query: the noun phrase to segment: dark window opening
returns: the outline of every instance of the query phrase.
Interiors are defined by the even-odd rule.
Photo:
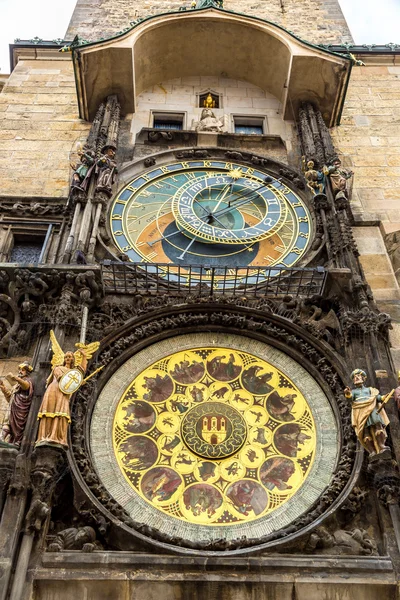
[[[234,131],[236,134],[249,135],[264,135],[264,118],[254,117],[250,117],[234,116]]]
[[[176,130],[182,130],[183,128],[184,115],[177,113],[154,113],[153,118],[153,127],[157,129]]]
[[[10,254],[9,262],[14,263],[38,263],[41,255],[45,239],[45,236],[29,236],[15,235],[13,248]]]

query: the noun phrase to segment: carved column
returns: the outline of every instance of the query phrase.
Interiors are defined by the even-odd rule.
[[[11,478],[12,474],[14,470],[16,458],[18,454],[18,449],[11,447],[0,447],[0,518],[1,516],[7,493],[9,482]]]
[[[25,520],[25,528],[18,557],[9,600],[22,600],[26,583],[26,578],[35,540],[39,541],[46,535],[47,523],[50,517],[53,493],[61,473],[66,467],[66,455],[64,449],[49,445],[44,445],[35,449],[32,456],[31,483],[32,495],[28,511]]]
[[[71,256],[74,243],[79,220],[80,219],[81,209],[82,205],[85,200],[85,195],[83,191],[75,191],[74,193],[75,205],[73,218],[68,238],[66,244],[62,261],[64,263],[69,263]]]
[[[75,262],[80,259],[87,251],[89,261],[93,261],[96,241],[101,213],[101,208],[112,192],[111,187],[114,176],[110,177],[109,189],[97,190],[102,166],[102,159],[107,148],[117,150],[120,119],[120,106],[116,95],[112,95],[100,104],[90,130],[81,158],[81,162],[75,170],[74,179],[71,185],[70,198],[75,204],[74,214],[69,235],[64,249],[63,262],[67,263],[71,262],[71,257],[75,255]]]
[[[29,461],[25,454],[19,454],[16,458],[14,471],[8,485],[7,496],[0,524],[0,561],[1,565],[0,574],[0,600],[5,600],[8,596],[10,579],[13,571],[15,557],[19,541],[21,529],[24,517],[29,485]]]

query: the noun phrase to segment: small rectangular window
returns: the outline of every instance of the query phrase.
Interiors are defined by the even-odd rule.
[[[10,253],[8,262],[15,263],[38,263],[40,259],[45,241],[45,236],[33,236],[15,235],[13,247]]]
[[[236,134],[249,135],[263,135],[265,132],[265,117],[238,116],[233,116],[234,127],[234,131]]]
[[[157,129],[174,130],[183,130],[184,122],[184,113],[167,113],[153,113],[153,128]]]

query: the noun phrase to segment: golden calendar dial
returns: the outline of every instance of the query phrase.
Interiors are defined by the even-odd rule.
[[[298,491],[310,471],[315,455],[316,442],[314,420],[303,394],[271,364],[248,353],[236,351],[228,347],[202,347],[174,353],[151,365],[137,376],[125,392],[116,410],[113,433],[115,453],[122,472],[136,493],[158,509],[179,519],[216,526],[249,521],[270,513],[281,506]]]
[[[243,536],[256,539],[286,526],[310,508],[328,486],[337,463],[338,431],[333,411],[322,389],[301,365],[279,350],[257,340],[228,333],[204,332],[177,336],[160,341],[139,351],[117,370],[103,388],[96,404],[91,423],[91,451],[96,471],[107,489],[135,522],[144,523],[165,536],[178,536],[190,544],[213,539],[239,540]]]

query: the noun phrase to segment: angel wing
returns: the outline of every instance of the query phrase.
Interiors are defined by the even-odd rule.
[[[52,347],[53,356],[51,361],[52,367],[53,368],[57,366],[62,366],[64,362],[64,352],[58,342],[55,336],[54,330],[50,330],[50,339]]]
[[[75,346],[80,350],[82,350],[88,361],[97,350],[100,346],[100,342],[93,342],[87,345],[80,343],[76,343]],[[74,354],[75,360],[75,366],[79,366],[82,362],[83,354],[77,350]]]

